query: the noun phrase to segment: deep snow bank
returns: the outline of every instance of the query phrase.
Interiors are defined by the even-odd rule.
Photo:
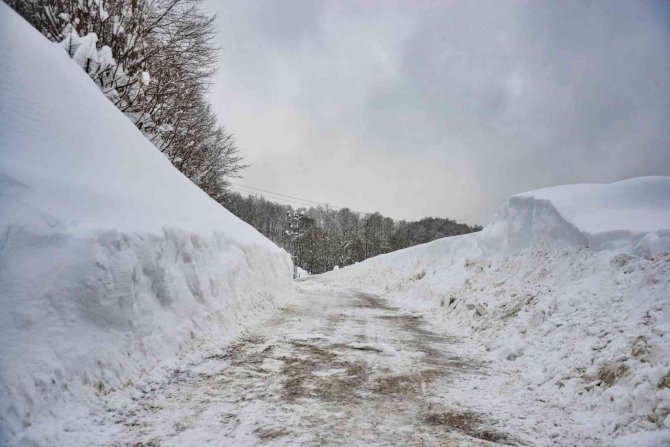
[[[0,443],[17,442],[36,425],[50,425],[55,432],[64,428],[44,421],[63,417],[61,403],[84,402],[133,381],[158,363],[169,365],[180,353],[233,329],[246,316],[281,302],[292,294],[291,261],[287,254],[205,195],[169,163],[101,92],[60,47],[47,41],[9,8],[0,3],[0,190],[0,431]]]
[[[513,196],[501,209],[484,233],[483,242],[490,241],[492,251],[504,251],[517,250],[529,247],[586,247],[595,250],[608,249],[648,257],[670,251],[670,177],[659,177],[634,178],[609,184],[577,184],[546,188]]]
[[[483,232],[443,239],[373,258],[359,264],[323,275],[321,280],[367,288],[392,300],[395,304],[414,311],[428,311],[429,318],[483,346],[492,361],[519,368],[531,391],[527,399],[540,398],[573,415],[586,445],[598,445],[620,437],[620,443],[660,445],[670,440],[670,369],[670,257],[667,252],[670,223],[670,177],[645,177],[604,185],[572,185],[540,190],[512,197]],[[561,435],[557,435],[552,442],[561,445]]]

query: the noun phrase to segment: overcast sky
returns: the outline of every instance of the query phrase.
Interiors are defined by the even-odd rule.
[[[239,183],[363,211],[378,211],[395,218],[417,219],[426,216],[452,217],[463,222],[486,224],[509,195],[546,186],[580,182],[607,182],[638,175],[670,174],[670,2],[612,1],[579,2],[445,1],[234,1],[208,0],[207,9],[218,14],[221,61],[210,98],[221,120],[234,135],[250,167]]]

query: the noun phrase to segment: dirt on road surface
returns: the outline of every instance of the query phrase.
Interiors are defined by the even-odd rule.
[[[158,446],[335,445],[358,446],[462,446],[522,445],[495,417],[450,403],[449,394],[458,379],[487,375],[487,366],[472,359],[457,357],[452,350],[459,339],[435,333],[416,315],[405,313],[386,304],[383,298],[358,291],[303,286],[299,286],[297,301],[245,336],[184,371],[176,372],[168,383],[143,395],[131,411],[117,417],[117,424],[124,425],[123,436],[112,445]]]

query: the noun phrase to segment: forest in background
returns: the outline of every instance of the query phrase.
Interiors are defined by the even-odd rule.
[[[395,220],[377,213],[360,214],[347,208],[335,209],[321,206],[295,209],[291,206],[270,201],[254,195],[244,196],[236,192],[231,192],[225,195],[224,206],[238,217],[251,225],[268,238],[289,252],[298,266],[313,274],[323,273],[336,267],[344,267],[371,257],[446,237],[479,231],[483,228],[478,225],[470,226],[450,219],[429,217],[416,221]],[[293,239],[287,233],[289,222],[288,213],[297,211],[302,214],[297,238]]]

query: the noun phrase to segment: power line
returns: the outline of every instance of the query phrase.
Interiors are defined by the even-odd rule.
[[[267,193],[288,198],[310,203],[317,205],[322,205],[325,203],[321,202],[314,201],[307,199],[301,198],[280,193],[267,190],[255,187],[234,183],[230,182],[239,187]]]
[[[315,207],[315,205],[284,198],[277,196],[269,195],[266,193],[262,193],[251,191],[247,191],[239,190],[238,192],[244,193],[255,196],[263,198],[268,201],[277,203],[285,205],[291,205],[297,208],[308,208]]]
[[[230,182],[231,184],[241,188],[243,188],[255,191],[259,191],[264,193],[273,195],[285,198],[287,198],[283,200],[295,203],[296,200],[305,203],[297,203],[306,207],[305,202],[306,203],[309,204],[323,206],[337,210],[343,208],[324,203],[302,198],[271,191],[255,187],[240,184],[232,182]]]
[[[290,199],[290,201],[297,201],[314,205],[320,205],[323,203],[310,200],[287,195],[266,190],[258,188],[235,184],[238,187],[255,191],[258,191],[275,196],[287,198],[285,199]]]
[[[317,205],[312,202],[306,202],[293,199],[286,198],[282,196],[269,192],[264,192],[260,193],[255,190],[249,190],[245,189],[238,189],[239,192],[250,194],[257,195],[271,201],[276,201],[282,203],[290,204],[295,205],[302,207],[313,207]]]

